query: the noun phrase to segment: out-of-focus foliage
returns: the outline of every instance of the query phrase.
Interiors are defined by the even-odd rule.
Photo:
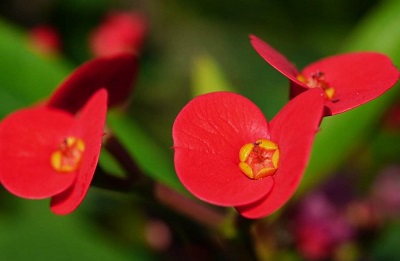
[[[0,64],[1,78],[1,85],[0,92],[1,96],[0,109],[0,116],[3,117],[14,110],[38,101],[48,96],[57,85],[63,77],[67,75],[68,71],[68,67],[59,61],[45,61],[30,49],[29,50],[27,37],[23,35],[22,31],[16,30],[10,25],[3,21],[0,21],[0,46],[1,60]]]
[[[191,86],[193,95],[193,97],[199,95],[211,92],[220,91],[234,91],[234,89],[228,82],[221,70],[216,63],[212,58],[205,55],[202,55],[194,58],[192,76],[192,82]]]

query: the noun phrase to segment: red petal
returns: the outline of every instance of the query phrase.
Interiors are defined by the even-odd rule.
[[[265,42],[253,35],[250,36],[251,43],[253,47],[262,58],[273,67],[280,72],[290,80],[302,86],[305,84],[296,79],[299,73],[295,66],[280,53],[272,47]]]
[[[0,179],[5,188],[14,194],[20,197],[35,199],[47,198],[61,192],[71,185],[75,177],[75,173],[63,174],[55,171],[52,167],[50,161],[52,153],[57,150],[61,143],[68,136],[68,131],[72,125],[73,121],[73,117],[66,112],[42,107],[36,107],[17,111],[5,118],[0,125]]]
[[[352,53],[334,56],[318,61],[306,67],[302,72],[306,77],[317,71],[324,72],[326,80],[335,90],[335,94],[332,101],[326,100],[324,105],[329,108],[331,115],[341,113],[361,105],[376,98],[395,85],[399,78],[400,73],[388,57],[382,54],[370,52],[365,52],[361,53]]]
[[[174,160],[177,174],[184,186],[192,193],[199,198],[210,203],[226,206],[230,206],[252,202],[267,194],[273,183],[272,178],[265,178],[261,180],[250,180],[242,173],[238,166],[239,162],[239,150],[244,144],[255,141],[260,138],[269,138],[268,124],[262,112],[249,100],[237,94],[225,92],[218,92],[200,96],[194,99],[185,106],[178,115],[173,126],[173,134],[175,154]]]
[[[323,111],[323,95],[321,89],[312,89],[298,96],[289,102],[274,118],[271,122],[271,139],[278,143],[280,154],[279,168],[273,177],[275,184],[271,191],[266,197],[259,201],[245,206],[240,206],[236,209],[244,216],[250,218],[259,218],[273,213],[289,200],[297,188],[301,179],[307,164],[309,157],[313,140],[320,123]]]
[[[132,54],[125,53],[113,56],[97,58],[85,63],[73,72],[56,90],[48,102],[48,106],[59,108],[74,113],[81,109],[87,101],[95,92],[101,88],[106,88],[109,94],[109,106],[114,106],[127,100],[130,94],[133,85],[132,84],[137,72],[137,57]]]
[[[92,96],[80,113],[73,126],[73,132],[84,140],[85,144],[85,151],[83,155],[82,162],[74,183],[69,189],[53,197],[51,201],[51,210],[57,214],[68,214],[77,208],[84,198],[91,183],[97,164],[100,152],[102,139],[104,132],[104,126],[107,109],[107,90],[101,89]]]

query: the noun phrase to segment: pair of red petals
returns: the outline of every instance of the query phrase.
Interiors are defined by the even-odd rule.
[[[304,68],[301,73],[297,69],[294,65],[290,62],[280,53],[272,47],[260,39],[251,34],[250,38],[252,46],[262,58],[286,77],[290,80],[291,85],[290,94],[291,98],[311,88],[296,77],[300,74],[309,79],[314,74],[320,72],[324,73],[325,81],[336,91],[332,99],[325,99],[324,103],[325,109],[324,115],[327,116],[338,114],[350,110],[374,99],[381,95],[395,85],[400,76],[399,71],[388,57],[382,54],[374,52],[358,52],[332,56],[313,63]]]
[[[99,157],[108,104],[111,106],[119,104],[125,100],[132,87],[132,82],[135,76],[137,63],[136,57],[130,54],[119,54],[114,56],[94,59],[81,66],[70,75],[59,87],[45,104],[19,110],[7,116],[0,124],[0,181],[5,188],[14,195],[25,198],[36,199],[51,198],[51,210],[57,214],[68,214],[75,210],[80,204],[84,198],[90,185]],[[85,147],[79,168],[73,172],[61,173],[55,170],[52,166],[50,160],[52,154],[67,137],[76,137],[84,141]]]
[[[237,94],[226,92],[218,92],[198,96],[187,104],[178,115],[173,126],[174,154],[175,168],[178,176],[186,188],[197,197],[207,202],[222,206],[233,206],[244,216],[248,218],[258,218],[266,216],[276,211],[292,196],[298,186],[308,161],[313,141],[323,115],[324,101],[323,92],[318,88],[314,88],[299,95],[293,99],[268,123],[264,115],[256,105],[246,98]],[[260,139],[267,139],[276,143],[280,151],[279,167],[273,176],[268,176],[258,180],[249,179],[239,168],[239,151],[243,145],[256,141]]]

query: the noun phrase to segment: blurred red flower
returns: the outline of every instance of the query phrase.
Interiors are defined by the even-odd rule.
[[[292,196],[298,185],[308,161],[312,143],[320,123],[323,111],[323,92],[319,89],[313,89],[302,94],[292,100],[268,123],[263,114],[256,105],[249,100],[237,94],[226,92],[219,92],[198,96],[186,105],[178,115],[173,125],[174,155],[175,168],[178,176],[185,187],[192,193],[199,198],[210,203],[222,206],[233,206],[244,216],[248,218],[259,218],[270,214],[278,209]]]
[[[68,111],[75,114],[87,101],[95,92],[101,88],[105,88],[108,92],[108,106],[110,107],[122,104],[128,101],[133,88],[133,83],[136,78],[138,67],[138,60],[135,55],[128,53],[122,53],[111,56],[99,57],[88,61],[80,66],[67,77],[58,87],[47,102],[48,106]]]
[[[297,209],[291,218],[293,233],[296,246],[301,254],[308,260],[331,260],[334,253],[340,246],[349,243],[354,239],[356,232],[355,228],[351,224],[344,213],[347,209],[348,203],[341,202],[343,205],[336,206],[331,198],[338,195],[328,195],[329,191],[314,191],[301,200],[301,202],[297,205]],[[346,194],[345,188],[344,191],[340,190],[341,194]]]
[[[253,35],[250,36],[251,44],[260,56],[272,66],[289,79],[291,84],[290,93],[291,98],[311,88],[319,87],[325,91],[325,116],[333,115],[341,113],[359,106],[378,97],[395,85],[399,78],[400,74],[398,70],[389,58],[383,54],[372,52],[358,52],[332,56],[313,63],[304,68],[302,72],[298,72],[295,66],[291,63],[280,53],[272,47],[260,39]]]
[[[89,41],[92,53],[96,56],[105,56],[112,55],[123,52],[127,52],[137,54],[140,52],[147,32],[147,21],[144,16],[136,13],[122,12],[116,11],[109,13],[99,26],[91,33]]]
[[[28,41],[30,46],[37,52],[43,55],[50,56],[55,56],[60,54],[61,50],[61,46],[62,46],[60,37],[57,29],[49,25],[41,25],[31,29],[28,33]]]

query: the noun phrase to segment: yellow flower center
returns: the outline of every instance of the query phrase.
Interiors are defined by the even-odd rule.
[[[329,86],[329,85],[326,81],[324,72],[318,71],[317,72],[310,75],[312,76],[308,78],[301,74],[298,75],[297,78],[300,81],[304,83],[311,88],[315,88],[318,87],[323,89],[325,93],[325,98],[331,101],[335,93],[335,89],[334,88]]]
[[[260,139],[253,143],[247,143],[240,149],[239,154],[239,161],[240,159],[239,167],[244,174],[251,179],[260,179],[274,174],[278,168],[279,158],[279,149],[276,143],[266,139]]]
[[[63,173],[67,173],[72,172],[78,169],[81,163],[82,157],[85,150],[85,145],[82,139],[74,137],[68,137],[62,141],[59,147],[56,151],[52,153],[50,161],[53,168],[57,171]]]

